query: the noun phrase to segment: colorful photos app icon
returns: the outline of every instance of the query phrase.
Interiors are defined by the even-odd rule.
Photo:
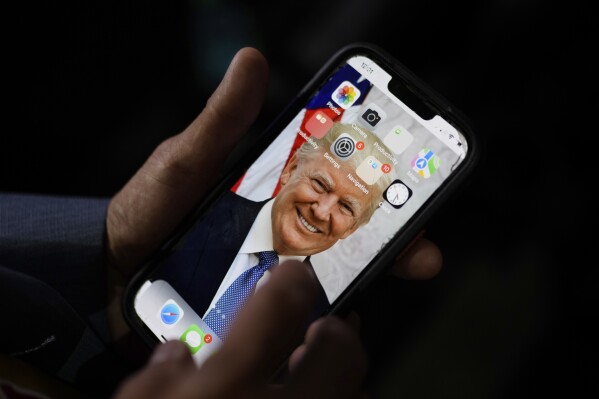
[[[378,159],[373,156],[368,156],[358,167],[356,170],[356,173],[366,184],[371,185],[375,183],[384,173],[388,173],[390,170],[390,166],[387,164],[382,164]]]
[[[356,142],[350,135],[346,133],[342,133],[331,145],[330,149],[340,160],[345,161],[355,152],[356,148]]]
[[[383,109],[374,103],[370,103],[365,107],[365,111],[361,116],[362,123],[368,127],[375,127],[381,120],[386,118],[386,114]]]
[[[171,327],[178,323],[184,314],[182,308],[172,299],[168,299],[161,308],[159,314],[160,319],[167,327]]]
[[[383,139],[384,144],[396,154],[399,154],[406,150],[407,148],[412,142],[414,138],[412,134],[407,130],[401,126],[395,126]]]
[[[332,126],[333,122],[331,118],[327,115],[321,111],[317,111],[305,122],[305,129],[314,137],[319,139],[325,136]]]
[[[411,197],[412,193],[411,189],[400,180],[396,179],[397,180],[393,181],[383,194],[383,198],[392,206],[396,209],[401,208],[407,201]]]
[[[441,160],[434,153],[433,151],[427,148],[424,148],[412,159],[411,164],[412,169],[419,175],[424,178],[428,178],[436,172],[440,166]]]
[[[184,342],[189,348],[191,353],[193,354],[197,353],[204,343],[210,343],[212,340],[210,334],[204,334],[200,327],[195,324],[191,324],[187,329],[180,337],[180,341]]]
[[[344,81],[344,82],[340,84],[336,90],[332,93],[331,97],[338,105],[344,109],[347,109],[353,105],[357,101],[360,96],[360,90],[348,81]]]

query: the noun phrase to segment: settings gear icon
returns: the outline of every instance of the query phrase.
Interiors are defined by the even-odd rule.
[[[344,133],[332,144],[331,149],[338,157],[343,158],[347,158],[353,154],[356,148],[356,144],[354,140],[348,134]]]

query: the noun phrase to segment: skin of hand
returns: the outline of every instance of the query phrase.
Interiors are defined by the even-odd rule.
[[[214,171],[220,170],[230,152],[258,115],[265,95],[268,81],[268,64],[263,55],[254,48],[243,48],[237,52],[220,84],[196,119],[182,132],[162,142],[137,172],[113,198],[109,205],[107,219],[106,254],[108,274],[109,321],[114,340],[126,342],[131,333],[122,316],[121,301],[124,287],[140,266],[164,241],[193,207],[211,188],[218,176]],[[258,370],[263,370],[274,364],[273,359],[282,352],[278,346],[285,347],[288,355],[290,350],[284,336],[295,337],[290,332],[284,309],[278,304],[286,304],[285,300],[278,297],[272,302],[259,299],[267,295],[284,297],[302,311],[306,311],[308,300],[296,298],[300,293],[289,280],[306,278],[289,272],[270,282],[271,289],[249,303],[231,333],[233,337],[258,329],[277,343],[274,348],[269,344],[256,347],[231,339],[200,370],[215,381],[246,382]],[[351,375],[360,376],[361,362],[357,361],[357,370],[347,369],[350,352],[359,354],[361,350],[356,331],[346,322],[331,316],[310,326],[304,342],[291,357],[290,366],[297,368],[297,381],[310,378],[328,381],[331,370],[338,369]],[[407,279],[429,279],[441,270],[442,256],[437,246],[425,238],[420,237],[397,258],[391,272],[397,276]],[[199,378],[183,345],[174,342],[159,346],[148,364],[121,389],[118,398],[124,398],[136,381],[153,378],[163,368],[168,376],[179,370],[181,375]],[[312,375],[302,365],[300,358],[322,371],[321,375]],[[253,101],[246,101],[246,93],[252,93]],[[231,359],[239,363],[238,367],[230,367]],[[240,319],[251,319],[254,323],[245,323]],[[304,270],[302,268],[280,268],[276,269]],[[338,342],[342,348],[329,344]],[[251,324],[256,325],[250,330],[246,329]],[[174,361],[172,369],[166,366]],[[191,380],[186,386],[196,384]]]
[[[283,383],[274,384],[269,381],[269,377],[282,363],[289,354],[289,348],[293,347],[302,336],[304,326],[317,294],[316,278],[305,264],[298,262],[287,262],[276,268],[267,283],[252,296],[234,323],[230,334],[224,345],[199,367],[194,362],[187,347],[182,342],[172,341],[159,345],[150,359],[148,365],[125,381],[118,390],[115,399],[142,398],[167,398],[171,399],[202,398],[351,398],[363,395],[360,389],[367,370],[367,358],[356,333],[345,321],[333,316],[322,318],[310,326],[305,335],[303,344],[296,349],[289,362],[290,370]]]

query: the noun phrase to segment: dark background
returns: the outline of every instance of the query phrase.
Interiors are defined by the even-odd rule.
[[[375,397],[434,398],[509,398],[556,393],[588,397],[599,392],[597,308],[597,262],[593,254],[598,235],[593,185],[596,181],[597,91],[597,17],[587,4],[574,2],[508,1],[429,2],[425,1],[299,1],[257,4],[251,1],[181,1],[86,1],[51,5],[40,1],[28,2],[6,15],[11,21],[4,54],[3,126],[0,145],[2,164],[1,191],[101,197],[110,197],[127,181],[160,141],[181,131],[202,109],[236,51],[245,45],[259,48],[270,62],[271,78],[267,100],[255,128],[264,127],[339,47],[353,41],[370,41],[385,48],[468,116],[486,144],[485,158],[473,180],[428,228],[428,236],[444,250],[444,269],[434,280],[417,282],[387,277],[357,309],[364,323],[362,334],[372,360],[368,384]]]

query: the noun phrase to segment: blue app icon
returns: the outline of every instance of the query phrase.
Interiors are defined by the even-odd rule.
[[[160,311],[160,318],[163,323],[168,326],[173,326],[182,318],[184,313],[180,306],[172,299],[168,299],[162,307]]]

